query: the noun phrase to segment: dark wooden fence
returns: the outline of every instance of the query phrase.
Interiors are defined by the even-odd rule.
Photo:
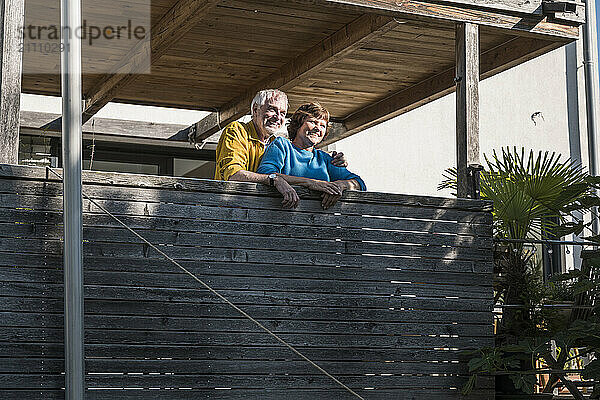
[[[84,173],[84,191],[178,261],[367,399],[458,399],[467,367],[459,361],[459,351],[492,344],[492,252],[490,204],[485,202],[374,193],[348,193],[332,210],[322,211],[317,196],[305,192],[297,211],[281,210],[279,196],[270,189],[249,184],[107,173]],[[222,302],[85,200],[84,204],[85,340],[87,399],[349,399],[353,397]],[[61,183],[45,169],[2,165],[0,174],[0,399],[63,399],[62,210]],[[480,379],[481,389],[468,398],[493,399],[492,383]]]

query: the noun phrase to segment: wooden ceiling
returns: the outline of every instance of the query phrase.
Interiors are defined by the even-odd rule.
[[[372,107],[389,107],[386,115],[421,104],[435,96],[452,90],[453,68],[455,64],[455,21],[423,18],[409,15],[397,16],[366,14],[364,10],[323,3],[316,6],[314,2],[270,0],[257,1],[222,0],[210,2],[194,14],[196,21],[188,27],[182,19],[180,33],[175,25],[173,37],[160,44],[153,31],[153,52],[151,73],[127,77],[123,80],[109,75],[83,74],[84,97],[99,107],[90,112],[90,116],[109,101],[222,112],[220,122],[243,115],[249,105],[248,96],[263,87],[280,87],[289,94],[291,111],[305,101],[318,100],[328,108],[334,118],[349,123],[349,129],[361,129],[382,119],[380,113],[375,113]],[[573,38],[559,38],[555,40],[491,26],[480,26],[481,71],[483,78],[562,45]],[[34,74],[24,73],[22,92],[52,95],[60,95],[60,80],[57,74]],[[155,28],[178,3],[203,3],[195,0],[151,0],[152,24]],[[126,58],[116,49],[112,53],[104,48],[106,63],[119,63],[119,57]],[[28,69],[27,64],[41,61],[25,55],[24,70]],[[90,0],[84,3],[84,14],[94,3]]]

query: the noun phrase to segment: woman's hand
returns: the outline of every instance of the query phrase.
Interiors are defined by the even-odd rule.
[[[306,186],[308,188],[315,191],[319,191],[332,196],[340,196],[344,193],[342,188],[334,182],[330,182],[318,180],[310,180]]]
[[[338,194],[322,193],[322,205],[323,209],[327,209],[333,206],[341,197],[345,188],[346,188],[342,181],[329,182],[333,185],[338,189]]]

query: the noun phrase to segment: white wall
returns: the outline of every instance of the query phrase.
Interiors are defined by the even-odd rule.
[[[442,179],[444,169],[455,165],[455,96],[452,94],[336,143],[336,149],[348,155],[351,170],[361,175],[370,190],[388,192],[442,196],[449,196],[449,191],[439,192],[436,188]],[[570,157],[568,114],[567,104],[566,51],[564,47],[482,81],[480,85],[480,144],[482,153],[491,154],[492,149],[499,149],[503,146],[521,146],[527,149],[557,151],[566,158]],[[583,95],[583,69],[579,68],[579,94]],[[584,99],[581,95],[580,108],[585,108]],[[587,145],[585,141],[580,144],[584,152]],[[585,133],[585,124],[580,132]]]

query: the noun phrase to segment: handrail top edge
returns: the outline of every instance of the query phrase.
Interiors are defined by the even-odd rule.
[[[157,189],[218,192],[232,194],[271,196],[278,195],[273,189],[257,183],[241,182],[232,182],[195,178],[137,174],[129,173],[82,170],[82,180],[83,184],[108,185],[146,189]],[[437,196],[432,196],[378,192],[346,191],[343,200],[353,202],[371,202],[401,204],[428,207],[457,208],[467,208],[480,211],[491,211],[492,202],[487,200],[461,199]],[[58,177],[50,172],[48,167],[31,166],[8,164],[0,164],[0,179],[39,181],[59,181]],[[312,197],[309,191],[299,187],[299,197]],[[62,168],[51,168],[57,173],[62,176]]]

